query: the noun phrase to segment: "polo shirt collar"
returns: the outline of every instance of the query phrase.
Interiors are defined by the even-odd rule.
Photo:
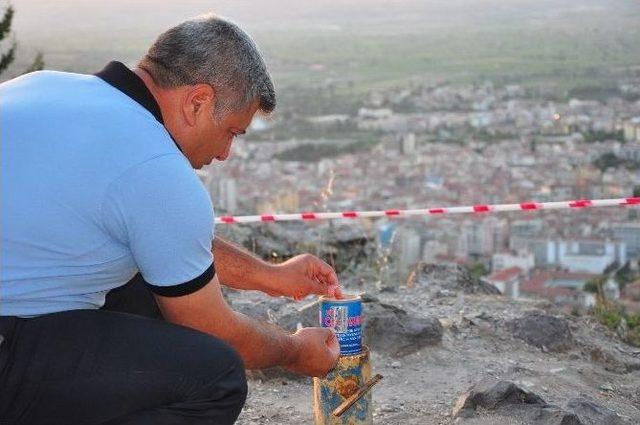
[[[164,125],[164,121],[158,103],[141,78],[119,61],[112,61],[106,65],[104,69],[95,74],[95,75],[122,92],[134,100],[150,112],[155,118],[159,122]]]

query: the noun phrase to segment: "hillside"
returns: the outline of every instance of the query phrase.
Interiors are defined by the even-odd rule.
[[[364,289],[369,294],[364,305],[366,321],[377,324],[368,332],[373,350],[373,373],[380,373],[386,378],[373,389],[374,422],[382,424],[534,424],[538,425],[583,424],[640,424],[640,350],[622,343],[608,330],[589,317],[565,316],[546,301],[514,301],[497,294],[486,294],[476,281],[457,266],[424,265],[412,287],[398,286],[393,290],[377,294],[374,287],[351,287],[352,291]],[[310,379],[296,379],[282,372],[252,373],[249,398],[238,424],[299,424],[312,422],[312,385]],[[230,293],[233,307],[291,329],[299,322],[312,326],[317,318],[317,305],[299,311],[300,305],[255,294],[253,298]],[[400,322],[387,319],[391,315],[402,317]]]

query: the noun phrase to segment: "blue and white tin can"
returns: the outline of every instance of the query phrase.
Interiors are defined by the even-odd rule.
[[[339,342],[341,355],[351,355],[360,353],[362,349],[362,304],[359,296],[351,295],[345,295],[345,299],[335,299],[324,296],[320,297],[320,309],[319,314],[320,326],[333,329],[336,333]]]

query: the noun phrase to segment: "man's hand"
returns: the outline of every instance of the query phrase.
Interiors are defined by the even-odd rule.
[[[300,300],[311,294],[322,295],[326,295],[337,298],[343,298],[343,296],[336,273],[333,268],[323,261],[316,257],[310,254],[303,254],[294,257],[280,264],[273,266],[273,272],[271,281],[268,288],[265,292],[273,296],[286,296],[294,298],[296,300]]]
[[[339,343],[335,334],[332,330],[324,328],[303,328],[296,332],[292,337],[296,342],[298,355],[294,358],[292,363],[285,367],[295,373],[315,377],[324,377],[329,371],[335,367],[340,353]]]
[[[279,265],[274,265],[267,263],[244,250],[216,236],[213,246],[213,253],[216,260],[216,270],[222,284],[240,290],[257,290],[273,296],[287,296],[299,300],[311,294],[326,295],[337,298],[343,298],[336,274],[332,267],[316,257],[309,254],[298,255]]]

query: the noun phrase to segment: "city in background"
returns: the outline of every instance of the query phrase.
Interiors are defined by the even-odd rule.
[[[155,35],[178,20],[210,10],[231,18],[252,34],[264,52],[275,79],[280,104],[275,115],[255,119],[246,137],[236,142],[229,160],[198,171],[211,195],[217,214],[255,214],[281,212],[422,208],[461,205],[640,196],[640,4],[632,1],[522,1],[384,2],[330,1],[315,5],[295,1],[228,2],[107,2],[16,0],[13,33],[19,47],[15,63],[2,77],[11,78],[27,67],[36,52],[42,52],[46,69],[93,73],[114,58],[133,66]],[[276,261],[303,249],[315,251],[334,264],[345,282],[375,281],[381,289],[410,284],[412,271],[419,262],[456,262],[489,280],[510,298],[541,296],[572,309],[591,309],[600,295],[623,304],[630,311],[640,312],[640,210],[632,207],[428,218],[365,220],[333,223],[260,225],[242,227],[219,226],[217,231]],[[266,231],[271,240],[254,236]]]

